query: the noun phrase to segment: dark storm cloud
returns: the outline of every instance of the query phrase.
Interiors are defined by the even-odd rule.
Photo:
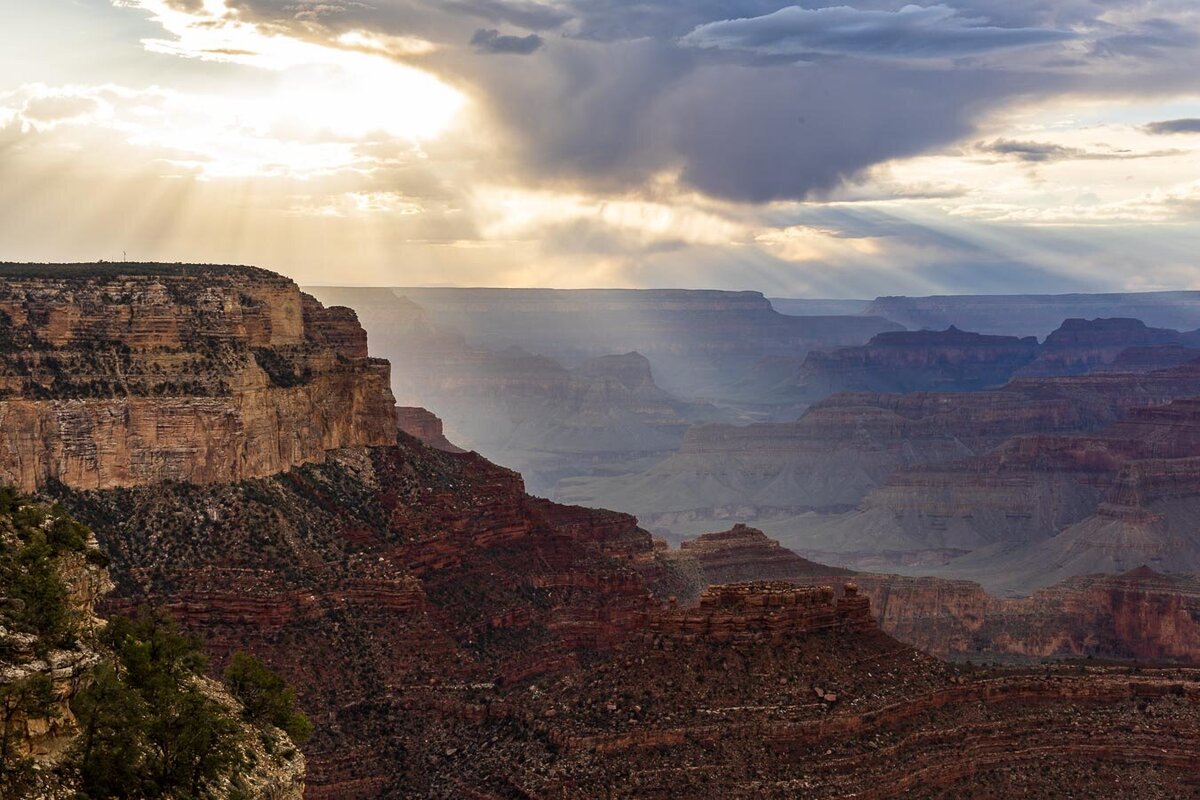
[[[686,186],[719,198],[753,202],[818,197],[882,162],[935,150],[975,134],[976,123],[1007,103],[1080,93],[1127,95],[1200,89],[1195,53],[1175,46],[1194,32],[1189,7],[1178,0],[960,0],[925,7],[907,6],[905,0],[860,0],[843,3],[767,0],[523,0],[394,0],[386,4],[338,3],[341,13],[321,18],[331,40],[348,29],[426,38],[439,48],[413,60],[467,89],[501,134],[509,162],[501,165],[509,179],[596,191],[636,191],[664,174],[680,176]],[[245,18],[280,24],[311,5],[292,0],[234,0]],[[477,52],[525,53],[524,58],[480,59]],[[1122,11],[1142,21],[1119,25]],[[536,37],[554,31],[553,48]],[[1035,152],[1005,156],[1037,160]]]
[[[1147,132],[1158,135],[1200,133],[1200,118],[1186,118],[1161,121],[1148,124],[1144,128]]]
[[[534,34],[523,36],[504,35],[494,29],[479,29],[474,32],[470,42],[477,52],[496,54],[507,54],[528,55],[534,53],[543,46],[544,42],[541,36]]]
[[[1200,42],[1200,33],[1194,27],[1163,18],[1155,18],[1133,25],[1128,30],[1116,30],[1099,38],[1092,48],[1093,54],[1099,57],[1123,57],[1141,59],[1150,59],[1168,57],[1179,50],[1195,48]]]
[[[989,26],[959,16],[954,9],[941,5],[927,7],[907,6],[896,12],[857,9],[846,6],[812,9],[791,6],[762,17],[728,20],[704,24],[682,38],[683,42],[693,46],[750,51],[770,55],[801,55],[812,53],[900,58],[941,58],[971,55],[1003,49],[1064,41],[1074,37],[1070,32],[1042,28]]]

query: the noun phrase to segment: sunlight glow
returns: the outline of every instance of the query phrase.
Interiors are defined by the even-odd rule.
[[[251,67],[275,74],[272,88],[213,95],[174,95],[173,108],[200,126],[161,125],[140,132],[140,140],[196,152],[202,156],[205,177],[284,173],[301,178],[333,169],[354,166],[353,144],[376,138],[404,139],[416,144],[438,137],[451,123],[465,103],[464,96],[435,77],[391,58],[399,51],[422,52],[420,40],[346,35],[341,42],[345,47],[330,46],[270,32],[243,21],[221,0],[205,0],[202,11],[183,11],[164,0],[117,0],[118,4],[146,10],[173,38],[143,40],[143,45],[152,52]]]

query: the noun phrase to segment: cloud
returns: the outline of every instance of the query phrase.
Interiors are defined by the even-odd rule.
[[[998,139],[988,143],[982,143],[976,146],[977,151],[1011,158],[1028,163],[1044,163],[1079,160],[1122,160],[1165,157],[1179,155],[1186,151],[1172,150],[1160,150],[1137,152],[1126,150],[1092,150],[1053,143],[1004,139]]]
[[[503,35],[494,29],[478,29],[473,34],[470,42],[477,52],[493,54],[504,54],[527,55],[534,53],[543,46],[544,40],[538,34],[530,34],[526,36]]]
[[[1157,135],[1200,133],[1200,118],[1182,118],[1151,123],[1144,126],[1146,132]]]
[[[1018,47],[1060,42],[1075,38],[1071,32],[1043,28],[990,26],[977,19],[960,17],[955,9],[942,5],[924,7],[909,5],[897,11],[862,10],[846,6],[811,9],[792,6],[764,16],[713,22],[698,27],[682,39],[684,44],[697,47],[747,51],[767,55],[800,57],[810,53],[885,58],[918,59],[959,57]]]
[[[121,61],[111,78],[82,68],[79,77],[10,77],[15,86],[41,79],[59,86],[6,98],[0,83],[0,237],[10,253],[86,257],[60,234],[64,196],[120,196],[97,203],[73,241],[120,249],[139,238],[162,243],[161,257],[262,262],[319,281],[328,264],[349,263],[347,281],[752,286],[782,293],[861,294],[996,289],[1024,280],[1030,289],[1118,288],[1133,274],[1158,282],[1195,274],[1197,195],[1184,184],[1196,177],[1194,157],[1155,148],[1200,90],[1200,48],[1183,47],[1200,27],[1200,8],[1191,0],[948,0],[923,8],[893,0],[116,0],[114,33],[144,43],[145,81]],[[124,99],[62,90],[62,84],[107,80],[165,85],[161,96]],[[537,53],[532,57],[484,58],[479,53]],[[1164,119],[1161,131],[1129,122]],[[189,59],[165,70],[164,54]],[[136,41],[120,40],[131,59]]]
[[[545,3],[496,0],[451,0],[444,3],[444,7],[449,11],[485,19],[494,23],[504,23],[535,31],[559,28],[571,18],[570,14],[563,9]]]
[[[25,103],[21,111],[21,116],[36,123],[53,123],[90,117],[101,110],[101,103],[96,97],[74,94],[44,94],[30,97]]]

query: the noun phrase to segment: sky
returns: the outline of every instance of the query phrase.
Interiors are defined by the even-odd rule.
[[[257,264],[313,285],[755,288],[773,296],[847,297],[1200,288],[1200,4],[1192,0],[949,0],[921,5],[879,0],[780,2],[776,0],[0,0],[0,261],[150,260]]]

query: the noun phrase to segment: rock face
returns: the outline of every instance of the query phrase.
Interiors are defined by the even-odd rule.
[[[709,600],[719,604],[729,598],[731,625],[714,624],[720,607],[694,612],[694,631],[650,633],[589,664],[588,670],[476,697],[482,725],[459,724],[435,735],[427,747],[438,756],[430,770],[454,775],[458,791],[484,797],[501,797],[511,786],[535,797],[693,797],[814,798],[938,796],[1068,796],[1073,793],[1135,798],[1188,796],[1199,738],[1195,671],[1147,670],[1136,676],[1115,671],[1039,668],[1036,672],[955,669],[901,645],[867,624],[854,629],[838,626],[772,636],[771,625],[814,598],[814,608],[829,608],[821,591],[753,586],[716,590]],[[1137,734],[1122,726],[1130,719],[1138,720]]]
[[[760,530],[739,524],[727,531],[707,534],[682,542],[679,549],[670,554],[684,574],[696,574],[700,580],[700,586],[730,584],[748,581],[783,580],[822,580],[835,582],[838,578],[851,575],[851,571],[822,565],[803,558],[783,547],[778,541],[769,538]]]
[[[734,582],[786,580],[793,585],[838,587],[850,580],[869,601],[875,619],[882,631],[922,650],[941,657],[998,660],[1086,657],[1181,662],[1200,666],[1200,581],[1190,575],[1165,575],[1143,567],[1119,575],[1092,575],[1073,578],[1020,599],[991,596],[978,583],[954,579],[851,572],[805,560],[757,530],[739,525],[729,531],[703,535],[668,553],[683,573],[694,576],[695,586],[687,588],[687,598],[706,588]]]
[[[414,407],[396,407],[397,423],[399,430],[433,447],[446,452],[466,452],[451,443],[445,436],[442,420],[426,409]]]
[[[324,309],[285,278],[252,268],[89,265],[46,267],[8,265],[0,270],[0,463],[0,480],[31,492],[53,480],[80,489],[107,488],[167,480],[218,482],[273,474],[299,464],[320,460],[330,448],[390,443],[396,432],[386,363],[366,357],[365,336],[348,309]]]
[[[1200,360],[1200,348],[1169,344],[1150,346],[1135,346],[1124,349],[1109,363],[1096,366],[1091,370],[1095,372],[1132,373],[1164,370],[1190,362]]]
[[[1014,436],[979,454],[959,461],[900,469],[867,494],[853,513],[816,519],[794,519],[778,533],[784,544],[811,558],[864,569],[892,569],[975,579],[994,592],[1026,593],[1078,575],[1125,572],[1144,564],[1160,570],[1200,570],[1200,540],[1193,534],[1200,509],[1199,404],[1191,399],[1127,409],[1120,420],[1090,433],[1049,433]]]
[[[744,426],[704,425],[690,429],[679,452],[636,475],[564,481],[558,497],[567,502],[599,505],[630,511],[661,536],[694,535],[712,527],[714,521],[751,521],[799,552],[821,561],[868,569],[907,563],[906,558],[871,560],[890,551],[912,551],[909,528],[925,526],[924,549],[936,562],[1002,539],[1010,541],[1044,537],[1085,516],[1099,499],[1099,484],[1069,480],[1049,463],[1051,442],[1071,453],[1083,447],[1079,432],[1098,431],[1122,418],[1154,413],[1163,403],[1200,394],[1200,367],[1189,365],[1144,374],[1104,374],[1015,380],[999,390],[972,393],[840,394],[815,405],[796,422]],[[982,457],[1000,446],[1013,450],[1003,458],[1003,469]],[[1114,426],[1111,436],[1119,439],[1139,438],[1144,433]],[[863,513],[842,523],[828,515],[855,510]],[[1189,439],[1181,439],[1171,457],[1186,453]],[[1017,457],[1038,442],[1038,457]],[[1015,464],[1023,458],[1027,468],[1020,475]],[[1167,427],[1182,434],[1182,421]],[[962,535],[952,529],[966,519]],[[1002,527],[989,533],[989,519]]]
[[[755,581],[709,587],[702,590],[696,608],[647,613],[642,635],[653,642],[667,638],[683,644],[701,641],[748,643],[764,641],[780,644],[793,637],[834,630],[856,632],[876,630],[868,599],[859,595],[855,584],[846,584],[839,599],[830,587],[801,587],[792,583]]]
[[[1182,347],[1199,343],[1197,332],[1186,333],[1165,329],[1147,327],[1141,320],[1125,318],[1094,319],[1068,319],[1046,338],[1041,347],[1036,360],[1019,371],[1023,375],[1060,375],[1081,374],[1113,365],[1130,348]],[[1127,359],[1136,363],[1136,358]]]
[[[799,371],[797,383],[799,389],[815,401],[844,391],[887,392],[937,391],[970,391],[1001,386],[1038,356],[1039,346],[1035,337],[991,336],[967,332],[951,327],[944,331],[891,332],[878,334],[866,345],[809,354]]]
[[[1087,319],[1124,317],[1142,320],[1149,326],[1182,330],[1194,330],[1200,327],[1200,292],[1172,291],[1166,292],[1047,295],[972,295],[917,297],[879,297],[863,313],[882,316],[911,329],[943,329],[950,325],[990,334],[1046,337],[1066,319],[1077,318]]]
[[[670,591],[666,564],[633,518],[609,512],[561,507],[523,495],[520,477],[471,454],[444,453],[401,434],[398,445],[333,451],[324,460],[269,478],[231,484],[159,485],[89,492],[62,491],[59,498],[92,525],[113,562],[115,611],[151,602],[166,608],[187,627],[204,633],[217,670],[238,648],[252,652],[285,676],[316,723],[318,732],[307,747],[309,799],[432,796],[430,766],[423,742],[477,692],[472,686],[516,683],[574,668],[587,653],[609,648],[640,627],[646,611],[659,605],[652,593]]]

